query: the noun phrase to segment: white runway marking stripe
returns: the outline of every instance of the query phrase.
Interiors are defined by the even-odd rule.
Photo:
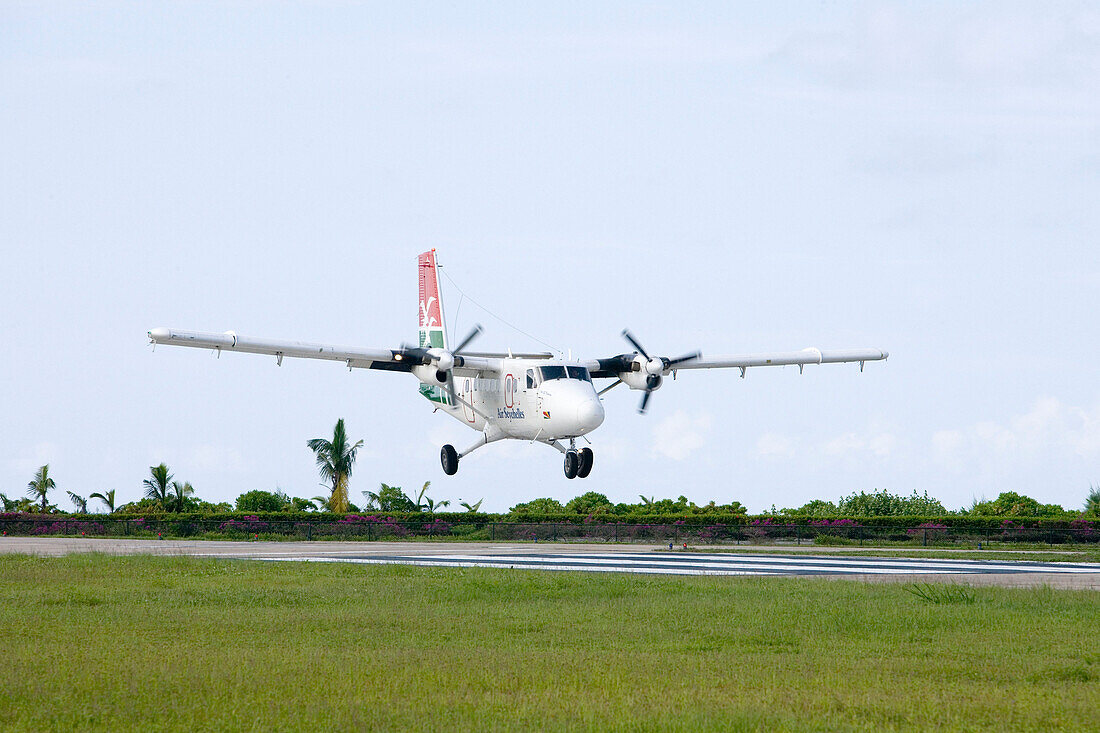
[[[480,567],[547,570],[692,575],[838,575],[959,574],[1078,573],[1100,573],[1100,564],[1075,564],[958,560],[912,560],[900,558],[750,555],[641,553],[536,554],[519,552],[513,553],[502,552],[482,554],[465,553],[395,554],[372,554],[359,556],[311,554],[255,558],[276,561],[345,562],[364,564],[406,564],[423,566]]]
[[[462,560],[446,560],[427,558],[420,556],[355,558],[301,557],[283,557],[256,558],[261,560],[369,564],[396,564],[432,567],[465,567],[536,570],[588,572],[617,572],[647,574],[706,575],[775,575],[778,573],[746,570],[711,570],[690,568],[631,566],[601,566],[548,562],[537,562]]]

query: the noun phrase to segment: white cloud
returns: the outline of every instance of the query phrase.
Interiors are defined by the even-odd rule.
[[[705,443],[712,421],[710,414],[692,415],[682,409],[677,411],[657,424],[653,430],[652,450],[658,455],[678,461],[685,460]]]
[[[931,439],[934,457],[940,463],[951,468],[959,468],[969,463],[988,464],[995,463],[1003,467],[1033,462],[1038,459],[1075,456],[1085,458],[1090,458],[1100,455],[1100,403],[1091,409],[1069,406],[1054,398],[1046,397],[1036,401],[1028,412],[1013,417],[1004,423],[982,421],[965,428],[942,430],[935,433]]]
[[[889,456],[895,451],[898,441],[895,435],[889,432],[874,432],[860,435],[854,432],[849,432],[836,437],[826,442],[822,447],[822,452],[828,456],[843,458],[858,458],[870,456],[882,458]]]
[[[759,457],[777,459],[794,457],[796,450],[795,442],[785,436],[775,433],[770,432],[761,435],[756,444],[756,452]]]

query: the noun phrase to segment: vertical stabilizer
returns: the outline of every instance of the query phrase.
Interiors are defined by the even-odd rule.
[[[442,300],[439,284],[435,249],[419,254],[418,261],[419,306],[419,330],[418,347],[447,349],[448,345]],[[430,385],[422,384],[420,388],[421,393],[431,401],[443,404],[449,404],[446,392],[442,388]]]
[[[419,290],[419,346],[424,347],[447,348],[447,341],[435,253],[434,249],[419,255],[418,260]]]

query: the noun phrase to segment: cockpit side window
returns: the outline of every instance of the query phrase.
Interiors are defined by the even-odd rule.
[[[526,385],[529,390],[537,386],[536,373],[534,369],[530,369],[526,371]]]
[[[539,368],[541,379],[541,381],[548,381],[556,379],[562,379],[567,378],[566,368],[563,366],[546,366]]]
[[[582,381],[591,382],[591,379],[587,368],[576,366],[568,366],[567,369],[568,377],[572,379],[577,379]]]

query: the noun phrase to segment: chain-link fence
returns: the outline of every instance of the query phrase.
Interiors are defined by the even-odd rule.
[[[982,546],[998,544],[1067,545],[1100,545],[1100,524],[1086,521],[1073,522],[1070,527],[1020,526],[1010,521],[999,527],[952,527],[932,522],[914,526],[887,526],[855,523],[851,520],[823,520],[806,524],[782,524],[760,519],[746,524],[639,524],[596,522],[579,523],[462,521],[451,518],[405,521],[369,516],[351,515],[337,519],[269,520],[256,515],[224,520],[104,517],[100,518],[0,517],[0,529],[4,536],[35,536],[303,540],[448,540],[457,541],[606,542],[693,545],[721,544],[864,545],[898,544],[921,546]]]

